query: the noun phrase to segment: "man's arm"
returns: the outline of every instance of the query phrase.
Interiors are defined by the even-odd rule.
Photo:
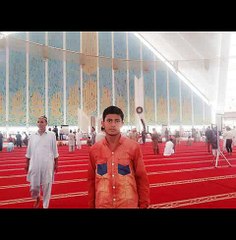
[[[95,208],[95,166],[94,162],[93,155],[91,152],[91,148],[90,150],[89,155],[89,159],[88,176],[88,204],[89,208]]]
[[[147,173],[145,167],[143,159],[143,157],[140,146],[137,146],[136,150],[135,151],[134,165],[135,169],[135,175],[139,197],[139,208],[148,208],[150,203],[150,194],[149,181]]]

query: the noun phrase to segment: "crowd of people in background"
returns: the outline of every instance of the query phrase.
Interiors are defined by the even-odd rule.
[[[165,149],[169,146],[173,145],[173,152],[171,149],[171,155],[175,153],[176,149],[175,148],[181,141],[185,141],[187,146],[191,146],[194,142],[205,141],[207,146],[207,151],[216,157],[218,147],[218,139],[222,139],[223,143],[222,151],[232,156],[233,147],[236,143],[236,131],[235,127],[232,129],[228,126],[218,133],[218,138],[216,129],[214,126],[209,126],[205,129],[200,130],[193,128],[189,131],[184,131],[183,129],[172,131],[167,127],[163,127],[161,131],[158,132],[156,128],[152,128],[152,132],[147,129],[142,129],[139,131],[134,127],[121,134],[140,144],[145,144],[148,142],[152,142],[153,154],[157,155],[162,154],[165,156],[170,156],[166,152],[160,153],[159,144],[164,142],[166,144]],[[58,146],[64,145],[68,145],[68,151],[71,152],[81,149],[82,145],[85,144],[89,146],[93,146],[97,142],[104,138],[105,138],[105,132],[103,126],[96,132],[96,128],[92,125],[89,132],[83,132],[79,129],[67,129],[67,131],[62,127],[59,129],[57,125],[48,128],[47,130],[55,133],[56,139]],[[3,148],[3,144],[4,142],[8,152],[10,152],[17,148],[27,147],[30,135],[25,132],[20,132],[18,131],[14,134],[9,134],[8,137],[0,131],[0,152]]]

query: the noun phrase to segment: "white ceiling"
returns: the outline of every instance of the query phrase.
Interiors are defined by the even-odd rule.
[[[219,105],[224,103],[224,94],[218,92],[217,89],[224,90],[222,85],[226,87],[227,73],[229,56],[230,32],[137,32],[147,41],[162,55],[170,62],[177,61],[178,63],[178,69],[194,86],[200,90],[210,103]]]

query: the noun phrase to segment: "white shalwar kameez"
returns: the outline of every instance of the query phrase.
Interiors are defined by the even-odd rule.
[[[77,149],[81,149],[81,145],[82,145],[81,141],[82,137],[82,133],[80,132],[76,132],[76,141]]]
[[[32,197],[38,197],[33,195],[35,195],[35,191],[38,192],[39,197],[40,191],[40,187],[42,184],[43,198],[43,208],[48,208],[51,195],[51,190],[52,184],[54,180],[54,158],[57,158],[59,156],[57,146],[55,132],[46,131],[41,135],[37,132],[30,135],[29,143],[27,149],[26,158],[30,158],[29,169],[27,176],[27,181],[29,181],[33,194]]]
[[[174,153],[174,148],[173,150],[174,146],[174,145],[172,141],[167,141],[165,145],[164,151],[163,155],[165,156],[169,156]]]

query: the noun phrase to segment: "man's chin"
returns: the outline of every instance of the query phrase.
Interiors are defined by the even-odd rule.
[[[106,133],[111,136],[115,136],[121,134],[118,132],[108,132],[110,133]]]

